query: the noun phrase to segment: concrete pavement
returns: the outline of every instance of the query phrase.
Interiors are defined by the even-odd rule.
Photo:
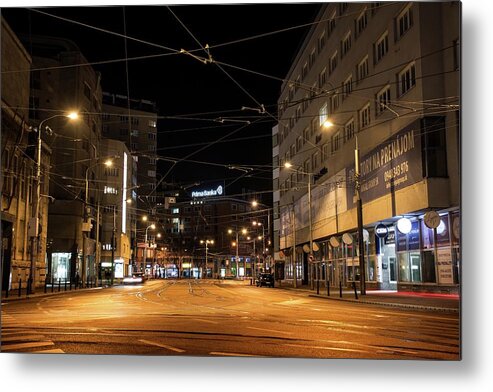
[[[276,282],[276,289],[285,290],[290,290],[316,298],[323,300],[330,300],[351,302],[361,304],[368,304],[428,311],[458,313],[460,310],[460,296],[452,294],[406,292],[367,290],[365,295],[360,295],[359,289],[355,298],[354,290],[345,288],[340,296],[339,289],[331,287],[329,296],[326,288],[321,286],[317,295],[316,288],[312,289],[308,286],[303,286],[295,288],[283,281],[279,287],[279,282]],[[7,299],[3,291],[1,299],[2,303],[32,298],[36,298],[95,290],[100,290],[104,288],[100,287],[94,287],[75,290],[61,290],[59,293],[56,288],[52,293],[50,289],[45,293],[43,289],[39,289],[33,294],[26,296],[24,292],[22,296],[11,293]],[[223,284],[230,284],[241,283],[245,285],[250,285],[250,280],[246,279],[241,281],[216,280],[216,282]],[[258,290],[271,290],[268,288],[258,288]]]

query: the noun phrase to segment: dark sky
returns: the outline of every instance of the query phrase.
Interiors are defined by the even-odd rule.
[[[188,54],[177,54],[170,51],[184,49],[202,57],[208,57],[198,44],[209,45],[213,60],[272,76],[284,78],[310,26],[226,45],[221,45],[237,40],[313,22],[320,7],[317,3],[283,4],[194,5],[164,6],[89,7],[37,8],[58,18],[31,10],[16,8],[1,9],[3,15],[16,33],[44,34],[72,39],[79,47],[89,62],[120,60],[109,64],[93,65],[101,73],[103,90],[149,100],[156,101],[160,118],[158,125],[158,155],[167,158],[195,160],[200,163],[180,162],[169,172],[170,162],[158,161],[158,177],[166,175],[165,181],[187,182],[226,179],[227,194],[237,193],[243,187],[260,190],[272,189],[271,172],[250,172],[251,178],[238,180],[228,187],[229,182],[246,172],[224,168],[221,164],[241,165],[254,168],[258,165],[271,164],[271,130],[276,121],[266,113],[262,115],[252,110],[241,110],[242,107],[258,108],[260,103],[275,116],[275,106],[281,86],[280,81],[233,68],[224,64],[204,63]],[[246,115],[251,122],[258,120],[258,125],[227,121],[222,123],[213,120],[223,118],[245,120]],[[216,144],[196,153],[207,144],[222,138],[243,140]],[[131,57],[167,54],[152,58],[124,61],[125,57]],[[125,40],[124,35],[143,41]],[[181,119],[169,119],[180,115]]]

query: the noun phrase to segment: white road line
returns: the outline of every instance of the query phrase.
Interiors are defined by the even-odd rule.
[[[52,342],[32,342],[28,343],[23,343],[7,345],[2,345],[0,350],[4,351],[17,350],[27,348],[33,348],[47,346],[54,345],[54,343]]]
[[[282,331],[268,329],[253,327],[246,327],[250,329],[263,331],[277,333],[288,334],[292,335],[293,334],[292,332]]]
[[[186,351],[178,348],[163,344],[151,341],[141,339],[139,341],[146,344],[155,346],[181,353]]]
[[[37,340],[46,338],[44,336],[36,335],[24,335],[18,334],[18,336],[16,336],[2,337],[1,340],[2,342],[6,342],[18,340]]]
[[[210,352],[209,355],[227,356],[240,357],[263,357],[260,355],[251,354],[235,353],[217,352]]]
[[[220,323],[215,321],[203,319],[194,318],[195,321],[202,321],[207,323],[218,324]]]
[[[50,349],[52,350],[47,350],[33,351],[32,353],[48,354],[51,353],[66,353],[63,350],[59,349]]]

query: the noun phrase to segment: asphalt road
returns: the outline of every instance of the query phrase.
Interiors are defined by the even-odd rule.
[[[250,286],[243,282],[190,280],[158,280],[146,282],[144,286],[120,286],[10,302],[2,305],[1,334],[1,352],[162,355],[209,356],[234,356],[332,358],[427,359],[460,360],[459,315],[397,309],[316,298],[291,290]]]

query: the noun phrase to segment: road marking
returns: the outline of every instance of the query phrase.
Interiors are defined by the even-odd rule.
[[[54,345],[54,343],[52,342],[32,342],[28,343],[23,343],[7,345],[2,345],[0,350],[4,351],[17,350],[27,348],[32,348],[46,346]]]
[[[31,352],[34,353],[46,354],[51,353],[66,353],[63,350],[59,349],[53,349],[49,350],[44,350]]]
[[[181,353],[186,351],[178,348],[163,344],[146,340],[141,339],[139,341],[146,344],[155,346]]]
[[[218,324],[220,323],[215,321],[203,319],[194,318],[194,320],[198,321],[202,321],[207,323]]]
[[[292,332],[282,331],[268,329],[253,327],[248,327],[246,328],[257,330],[276,333],[288,334],[292,335],[293,334]]]
[[[209,355],[227,356],[231,356],[248,357],[263,357],[260,355],[251,354],[235,353],[217,352],[210,352]]]
[[[318,346],[314,346],[294,344],[283,344],[283,346],[312,349],[318,349],[334,351],[358,352],[363,353],[368,353],[370,352],[366,350],[354,349],[340,348],[332,347]]]
[[[36,331],[30,330],[21,330],[11,331],[7,332],[2,330],[1,335],[2,336],[18,335],[24,333],[36,333]]]
[[[20,336],[16,336],[2,337],[1,340],[2,342],[6,342],[20,340],[39,340],[40,338],[43,339],[44,337],[45,336],[35,335],[22,335]]]

